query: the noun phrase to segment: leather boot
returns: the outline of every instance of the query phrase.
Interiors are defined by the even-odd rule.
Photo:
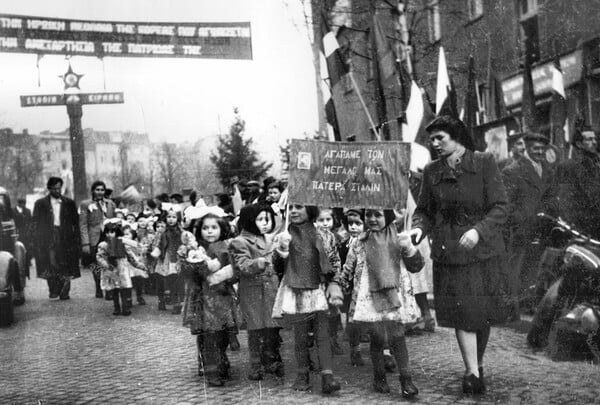
[[[299,372],[292,387],[295,391],[307,391],[311,389],[311,387],[309,379],[309,373],[307,372]]]
[[[483,384],[481,379],[477,377],[473,374],[469,374],[464,376],[463,381],[463,393],[468,394],[480,394],[484,392],[485,388]]]
[[[267,328],[262,330],[263,332],[263,357],[262,357],[264,369],[268,373],[274,374],[276,377],[281,378],[284,376],[284,365],[280,353],[280,343],[279,328]]]
[[[334,392],[339,391],[341,387],[339,383],[339,382],[334,379],[333,374],[322,374],[322,393],[325,394],[330,394]]]
[[[252,330],[248,332],[248,343],[249,349],[250,367],[250,371],[248,375],[248,379],[254,381],[258,380],[262,380],[264,372],[261,353],[262,354],[261,330]]]
[[[390,391],[389,385],[387,383],[386,377],[385,362],[383,352],[379,350],[371,350],[371,358],[373,367],[374,377],[374,382],[373,387],[376,392],[385,393],[389,393]]]
[[[417,387],[413,384],[411,376],[404,376],[400,375],[401,390],[402,396],[405,398],[412,398],[418,395],[419,391]]]
[[[221,361],[221,357],[219,351],[218,333],[211,332],[204,334],[203,341],[202,355],[204,367],[204,373],[208,386],[219,387],[224,385],[224,381],[221,375],[221,369],[220,365]]]
[[[119,289],[119,293],[121,297],[122,307],[121,315],[126,316],[127,316],[131,315],[132,299],[132,289],[130,288],[127,288],[123,289]]]
[[[364,362],[361,355],[359,346],[355,346],[350,348],[350,355],[351,365],[354,366],[364,366]]]
[[[120,297],[118,288],[113,290],[111,290],[113,303],[114,307],[113,315],[121,315]]]

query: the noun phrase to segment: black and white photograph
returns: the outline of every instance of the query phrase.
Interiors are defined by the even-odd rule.
[[[0,405],[126,404],[161,405],[232,404],[600,404],[600,0],[4,0],[0,6]]]

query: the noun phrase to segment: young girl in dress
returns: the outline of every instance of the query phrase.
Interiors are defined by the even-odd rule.
[[[192,334],[197,336],[198,361],[198,375],[205,375],[210,386],[223,386],[226,380],[230,379],[230,364],[226,354],[226,349],[229,343],[229,331],[236,328],[233,314],[234,300],[232,284],[236,281],[233,276],[233,271],[229,262],[228,243],[227,239],[228,235],[229,225],[224,219],[212,213],[208,213],[199,219],[196,229],[196,238],[198,242],[198,248],[190,251],[182,270],[182,275],[188,284],[184,308],[183,325],[189,327]]]
[[[332,208],[321,208],[315,224],[320,231],[324,238],[324,243],[327,245],[334,244],[339,253],[340,242],[333,231],[339,227],[339,223]],[[332,353],[335,355],[343,355],[344,351],[338,341],[338,333],[342,327],[340,311],[335,309],[330,310],[329,325],[329,329],[332,348]]]
[[[280,345],[279,326],[272,318],[272,312],[279,283],[278,277],[273,268],[272,261],[273,243],[265,236],[275,228],[275,214],[269,205],[263,203],[245,206],[241,209],[238,225],[241,231],[240,235],[233,240],[230,247],[234,267],[240,276],[239,291],[240,305],[243,316],[247,323],[250,366],[250,372],[248,376],[249,380],[262,380],[264,372],[271,373],[279,377],[283,377],[284,369],[279,349]]]
[[[328,324],[329,306],[326,295],[330,294],[329,283],[340,270],[340,260],[334,244],[325,244],[326,237],[313,225],[319,214],[318,208],[294,204],[289,207],[289,231],[276,236],[277,255],[273,258],[284,267],[284,275],[278,291],[273,312],[274,317],[283,317],[293,323],[295,344],[295,354],[298,370],[297,378],[293,386],[295,390],[307,391],[312,387],[309,381],[309,350],[308,343],[309,321],[314,320],[319,359],[321,365],[322,391],[325,395],[340,390],[340,384],[333,378],[331,343]],[[335,304],[341,305],[341,291]],[[332,283],[332,288],[339,288],[336,283]]]
[[[338,249],[342,262],[343,266],[346,262],[348,253],[352,247],[357,241],[359,236],[364,232],[365,213],[363,209],[353,208],[345,211],[343,223],[348,232],[348,239],[339,245]],[[361,355],[360,350],[361,328],[353,322],[350,322],[349,309],[351,302],[352,295],[349,293],[344,295],[344,305],[342,309],[347,315],[346,333],[347,333],[350,349],[350,357],[351,365],[356,366],[363,366],[364,362]],[[352,291],[353,287],[353,283],[351,279],[348,287],[348,291]]]
[[[366,210],[366,223],[368,230],[351,246],[343,271],[336,279],[345,290],[353,283],[350,311],[351,322],[359,323],[367,329],[370,335],[370,349],[374,373],[374,391],[385,393],[391,392],[386,380],[383,352],[386,336],[399,367],[402,397],[409,398],[418,395],[418,389],[412,382],[407,349],[404,334],[404,324],[415,322],[420,314],[411,290],[409,275],[406,271],[415,272],[420,271],[423,266],[423,260],[417,249],[412,245],[409,235],[405,232],[398,234],[394,223],[395,215],[392,210]]]
[[[153,257],[158,258],[155,270],[156,273],[162,276],[162,280],[157,279],[157,293],[159,300],[159,310],[166,310],[164,297],[165,287],[169,290],[170,296],[170,302],[173,306],[171,314],[181,314],[184,290],[183,280],[179,278],[180,267],[177,252],[182,243],[181,239],[182,231],[179,213],[171,209],[165,213],[164,220],[166,226],[165,230],[157,236],[158,240],[155,248],[153,252]]]
[[[132,284],[131,277],[137,273],[133,269],[140,271],[145,270],[144,264],[134,255],[132,250],[123,242],[120,222],[108,220],[105,224],[102,236],[97,248],[97,262],[102,267],[101,280],[101,286],[104,291],[112,291],[112,295],[114,307],[113,315],[120,315],[127,316],[131,315],[132,297]]]
[[[137,241],[137,235],[135,230],[126,225],[123,229],[123,241],[128,252],[135,257],[136,263],[142,263],[144,268],[146,268],[143,253],[143,248]],[[132,285],[135,292],[137,301],[139,305],[146,305],[143,295],[144,280],[148,279],[148,273],[145,271],[139,272],[133,269],[134,274],[132,277]]]

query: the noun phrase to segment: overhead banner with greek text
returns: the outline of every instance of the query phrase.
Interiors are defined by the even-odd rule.
[[[410,143],[396,141],[376,142],[334,142],[310,140],[292,140],[290,152],[289,177],[289,203],[327,207],[358,207],[379,209],[398,208],[405,208],[409,185],[408,179],[410,163]]]
[[[164,23],[150,22],[122,22],[75,20],[0,14],[0,52],[78,55],[102,57],[109,56],[136,57],[170,57],[252,60],[251,35],[251,27],[249,22]]]

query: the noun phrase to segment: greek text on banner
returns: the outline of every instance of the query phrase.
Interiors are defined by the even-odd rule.
[[[310,140],[292,140],[290,152],[289,179],[289,201],[296,204],[332,207],[359,207],[380,209],[401,208],[405,206],[409,185],[408,178],[410,163],[410,144],[398,141],[376,142],[333,142]]]

